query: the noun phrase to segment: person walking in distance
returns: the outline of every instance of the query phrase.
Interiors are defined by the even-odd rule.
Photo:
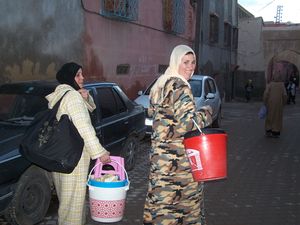
[[[245,94],[246,102],[249,102],[251,99],[251,97],[254,87],[251,79],[249,79],[246,84],[245,87]]]
[[[275,73],[270,83],[268,83],[264,92],[263,97],[264,104],[266,105],[267,109],[267,114],[265,120],[265,135],[268,137],[280,137],[281,129],[282,129],[283,113],[283,108],[286,103],[287,99],[287,95],[284,83],[281,78],[280,73],[280,71],[275,71]]]
[[[293,104],[297,103],[295,102],[296,92],[296,85],[294,81],[295,80],[290,80],[287,86],[288,98],[287,102],[289,105],[292,101]]]

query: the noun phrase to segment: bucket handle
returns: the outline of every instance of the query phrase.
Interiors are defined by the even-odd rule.
[[[128,175],[126,169],[117,161],[113,159],[111,161],[116,163],[124,170],[126,179],[127,179],[128,183],[126,190],[130,189],[129,188],[130,183]],[[103,164],[100,160],[99,163],[95,164],[95,165],[91,170],[88,176],[87,185],[88,186],[90,187],[89,182],[89,181],[91,177],[91,175],[94,169],[98,166],[102,164]]]
[[[202,136],[203,133],[201,129],[197,123],[196,123],[194,119],[192,119],[192,120],[194,124],[197,128],[201,134]]]

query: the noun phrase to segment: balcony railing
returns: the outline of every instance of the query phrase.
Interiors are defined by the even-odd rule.
[[[163,1],[164,5],[163,11],[164,17],[164,29],[167,31],[174,33],[184,33],[185,29],[185,1],[181,0],[165,0]]]

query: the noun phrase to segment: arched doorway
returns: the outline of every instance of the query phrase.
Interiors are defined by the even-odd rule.
[[[291,50],[285,50],[272,57],[268,64],[268,66],[266,76],[266,80],[268,84],[273,78],[275,72],[277,72],[280,74],[281,78],[282,81],[287,82],[292,79],[295,79],[297,87],[299,87],[299,79],[300,59],[300,52],[295,51]]]

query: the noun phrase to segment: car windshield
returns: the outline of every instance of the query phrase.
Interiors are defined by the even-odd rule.
[[[16,94],[8,93],[10,94],[4,93],[0,93],[0,121],[19,123],[20,122],[29,121],[33,120],[34,116],[39,112],[43,110],[47,109],[47,101],[44,97],[27,94]]]
[[[189,80],[189,82],[191,86],[192,92],[194,97],[201,97],[202,89],[202,80]],[[144,94],[145,95],[149,95],[150,93],[150,91],[152,87],[156,81],[155,79],[146,90]]]

